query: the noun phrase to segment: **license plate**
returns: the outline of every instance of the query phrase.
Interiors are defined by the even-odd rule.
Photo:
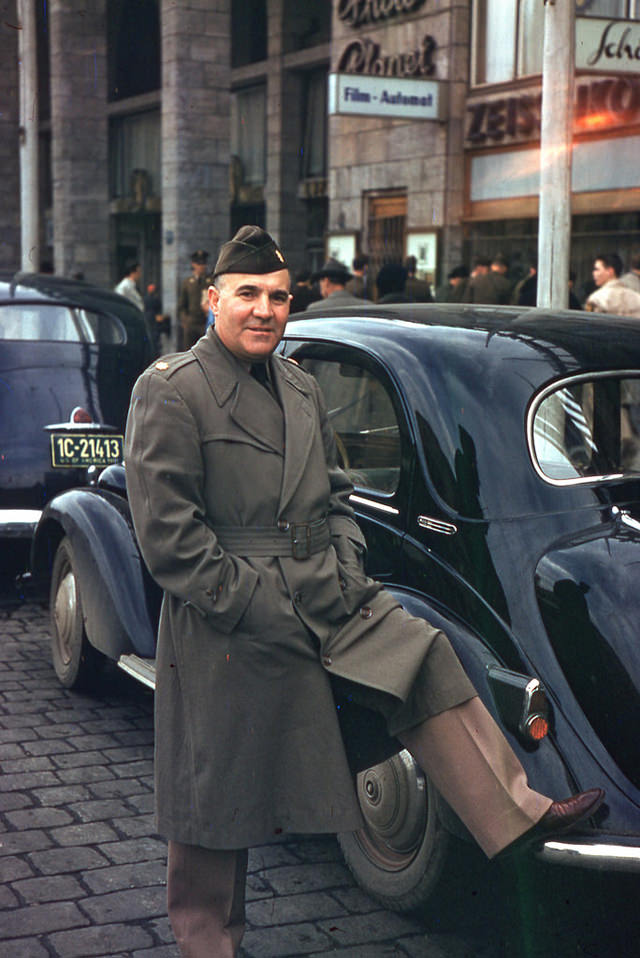
[[[58,468],[82,467],[89,466],[104,466],[118,462],[123,459],[123,436],[85,433],[69,434],[52,433],[51,438],[51,458],[52,466]]]

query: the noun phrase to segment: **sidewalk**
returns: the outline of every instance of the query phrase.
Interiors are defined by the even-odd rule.
[[[109,674],[99,695],[91,696],[65,691],[59,684],[50,665],[48,614],[36,605],[28,605],[0,623],[0,953],[8,958],[126,958],[178,958],[165,907],[166,844],[153,830],[153,695],[119,673]],[[338,955],[344,958],[407,958],[492,958],[488,950],[449,932],[428,935],[422,922],[384,911],[356,887],[342,861],[334,838],[299,839],[251,850],[247,894],[247,927],[242,954],[247,958]]]

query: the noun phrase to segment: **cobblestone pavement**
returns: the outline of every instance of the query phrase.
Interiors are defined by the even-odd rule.
[[[86,958],[90,956],[178,958],[165,908],[166,843],[154,833],[152,813],[152,695],[117,671],[106,676],[99,693],[87,695],[62,690],[50,665],[47,612],[31,603],[7,616],[0,611],[0,955],[7,958]],[[586,920],[578,900],[585,895],[557,882],[565,906],[550,911],[539,891],[549,877],[505,872],[485,864],[454,887],[448,907],[427,916],[400,916],[383,910],[354,885],[333,838],[304,838],[254,849],[250,855],[246,933],[242,953],[246,958],[340,955],[344,958],[475,958],[508,958],[521,953],[527,956],[625,956],[632,919],[620,918],[620,904],[639,886],[617,885],[608,891],[617,919],[604,922],[601,941],[591,933],[585,945],[578,940]],[[599,896],[599,908],[608,909],[600,884],[587,892]]]

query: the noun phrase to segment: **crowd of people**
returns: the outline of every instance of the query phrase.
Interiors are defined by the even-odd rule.
[[[434,289],[426,279],[417,276],[417,262],[414,256],[407,257],[403,263],[386,263],[374,274],[365,255],[354,258],[351,270],[335,258],[330,258],[318,271],[302,270],[295,274],[290,311],[294,315],[328,306],[356,305],[364,300],[386,303],[434,302],[535,306],[537,299],[537,262],[533,259],[528,262],[524,275],[514,274],[505,255],[498,253],[492,257],[477,256],[471,269],[462,263],[450,270],[444,283]],[[593,262],[592,280],[579,296],[575,288],[575,273],[569,275],[568,306],[572,309],[640,317],[640,252],[632,255],[626,272],[621,257],[615,252],[598,253]],[[207,250],[199,249],[191,255],[191,274],[182,282],[178,299],[178,350],[193,346],[214,321],[208,298],[211,277]],[[149,284],[143,297],[138,287],[141,275],[140,262],[130,260],[125,267],[125,275],[114,289],[147,312],[159,349],[161,334],[170,335],[170,319],[164,312],[155,283]]]
[[[403,263],[385,263],[373,277],[369,272],[367,257],[354,258],[352,271],[332,257],[317,272],[303,271],[296,274],[290,313],[295,314],[318,309],[323,305],[337,306],[355,304],[365,299],[382,303],[437,302],[535,306],[537,299],[537,262],[531,259],[523,275],[513,275],[507,257],[499,253],[492,257],[476,257],[471,270],[464,263],[452,268],[442,286],[432,289],[428,281],[416,275],[416,258],[410,255]],[[569,279],[568,308],[635,316],[640,316],[640,252],[632,255],[627,272],[618,253],[601,253],[594,258],[591,282],[580,297],[575,288],[575,273],[571,273]]]

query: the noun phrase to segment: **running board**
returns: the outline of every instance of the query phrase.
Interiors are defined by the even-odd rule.
[[[156,681],[156,674],[155,659],[143,658],[135,654],[129,654],[120,656],[117,665],[135,679],[155,691]]]

